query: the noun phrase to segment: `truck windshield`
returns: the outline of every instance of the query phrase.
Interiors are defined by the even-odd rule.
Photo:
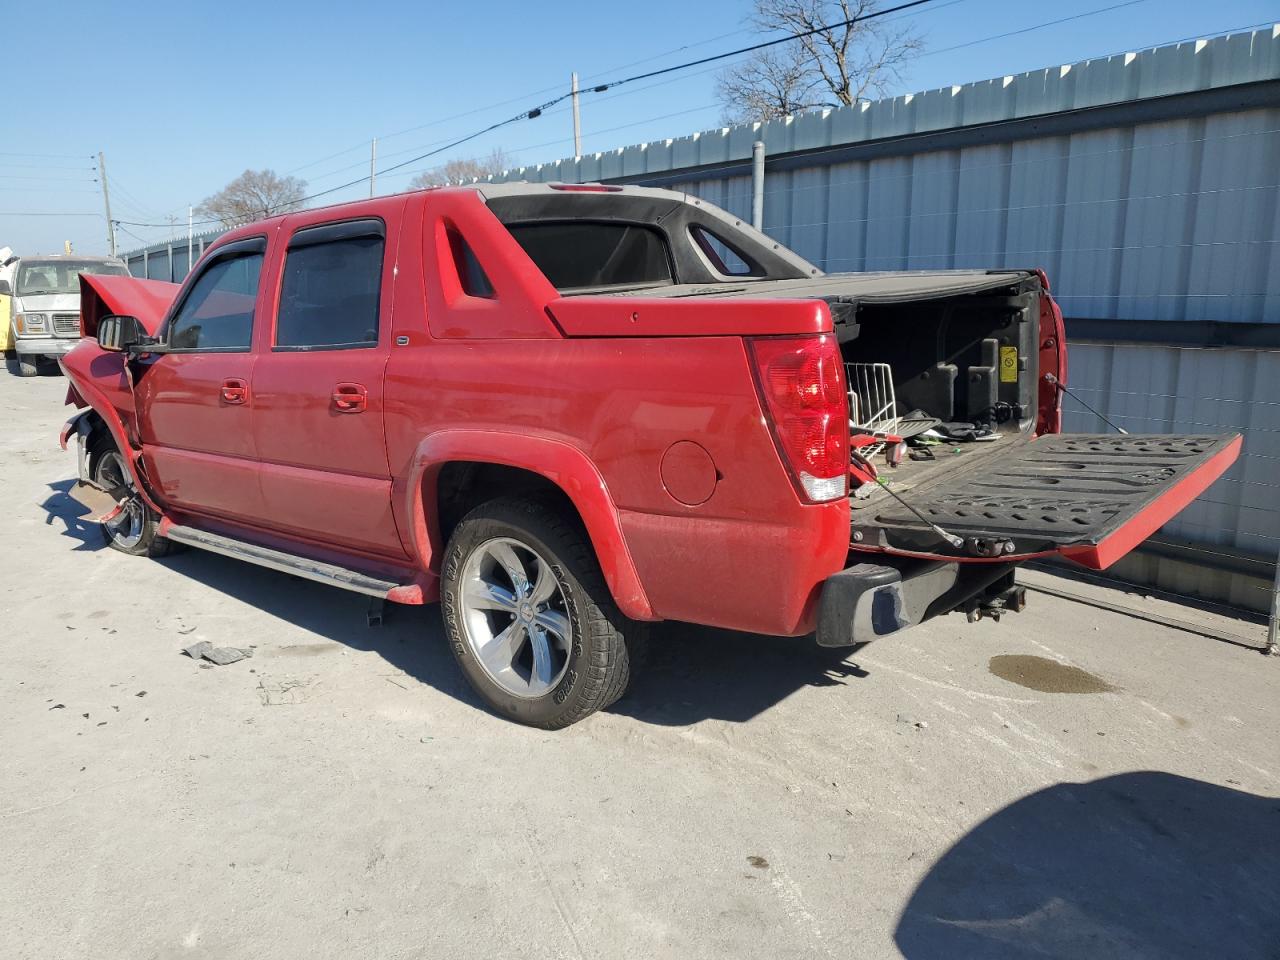
[[[576,220],[572,221],[507,223],[508,230],[554,287],[561,290],[603,287],[666,285],[673,282],[670,258],[665,238],[657,229],[635,224]]]
[[[29,296],[43,294],[80,294],[78,277],[80,273],[127,276],[128,272],[124,264],[98,261],[59,260],[21,261],[17,274],[15,292],[16,296]]]

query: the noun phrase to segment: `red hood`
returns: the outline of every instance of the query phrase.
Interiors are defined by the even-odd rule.
[[[81,291],[81,335],[87,337],[95,337],[99,320],[104,316],[115,314],[136,316],[150,336],[156,335],[166,312],[180,289],[180,284],[136,278],[82,273],[80,277]]]

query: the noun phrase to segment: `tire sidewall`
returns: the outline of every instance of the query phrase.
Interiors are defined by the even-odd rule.
[[[586,692],[586,679],[583,665],[591,654],[586,609],[590,601],[579,579],[565,562],[563,545],[555,544],[556,537],[540,535],[536,515],[531,513],[526,525],[492,517],[480,517],[464,520],[455,531],[446,551],[441,588],[441,603],[446,635],[456,660],[472,685],[491,708],[500,714],[525,724],[538,725],[553,723],[561,716],[577,711]],[[464,607],[461,598],[461,575],[468,558],[475,549],[494,538],[510,538],[526,545],[548,562],[563,593],[572,635],[571,647],[564,675],[550,692],[539,698],[520,698],[502,689],[478,662],[467,640],[463,623]]]

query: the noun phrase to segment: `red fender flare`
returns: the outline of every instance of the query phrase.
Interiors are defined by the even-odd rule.
[[[64,365],[60,364],[64,372],[74,385],[76,391],[84,401],[102,419],[123,457],[135,486],[144,502],[162,518],[166,512],[153,498],[138,467],[141,452],[130,443],[125,426],[117,411],[100,389],[89,378],[76,376]]]
[[[447,429],[429,435],[419,443],[412,458],[405,495],[408,499],[405,515],[410,518],[410,531],[415,551],[425,568],[437,572],[445,549],[435,510],[426,510],[426,504],[436,503],[436,483],[440,470],[450,461],[480,462],[513,467],[536,473],[553,482],[573,503],[583,521],[610,592],[622,613],[634,620],[656,620],[625,541],[619,516],[602,477],[585,452],[559,439],[478,429]]]

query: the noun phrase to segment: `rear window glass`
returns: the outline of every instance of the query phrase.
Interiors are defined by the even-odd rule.
[[[673,282],[669,253],[665,238],[659,231],[639,225],[604,222],[574,221],[508,224],[509,231],[554,287],[560,290],[583,288],[669,284]]]
[[[450,229],[447,234],[461,286],[465,295],[482,298],[494,298],[495,294],[492,284],[470,245],[456,230]]]

